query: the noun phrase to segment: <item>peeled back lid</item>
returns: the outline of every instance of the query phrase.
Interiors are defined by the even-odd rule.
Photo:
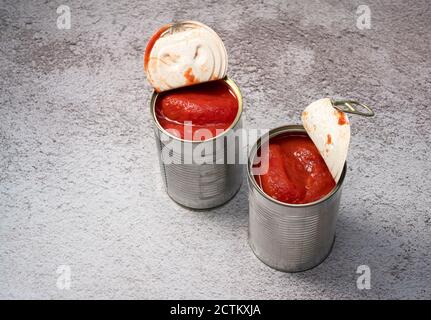
[[[221,39],[213,29],[199,22],[193,21],[182,21],[184,22],[175,23],[164,26],[152,36],[147,45],[144,57],[144,67],[148,80],[157,92],[161,92],[176,88],[224,78],[227,71],[227,52]]]
[[[305,129],[324,160],[336,183],[338,183],[347,157],[350,139],[350,124],[346,114],[333,107],[332,100],[328,98],[324,98],[316,101],[307,106],[303,112],[301,118]]]

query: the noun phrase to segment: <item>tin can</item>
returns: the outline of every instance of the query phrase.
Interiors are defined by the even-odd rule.
[[[287,204],[274,199],[266,194],[257,183],[253,174],[253,167],[256,163],[256,156],[259,149],[264,142],[261,137],[252,148],[249,155],[248,164],[249,206],[249,243],[254,253],[262,262],[275,269],[286,272],[295,272],[304,271],[320,264],[329,254],[334,243],[336,222],[338,213],[343,181],[346,173],[346,163],[344,166],[342,174],[337,184],[331,192],[321,199],[311,203],[303,204]],[[306,132],[302,125],[287,125],[269,131],[269,139],[283,133],[290,132]]]
[[[210,139],[203,141],[194,141],[184,140],[172,135],[161,126],[156,117],[156,101],[159,94],[154,92],[151,99],[151,114],[153,119],[155,136],[162,176],[167,194],[179,204],[192,209],[207,209],[219,206],[230,200],[237,192],[242,184],[243,174],[243,166],[241,162],[239,140],[235,136],[235,132],[242,128],[242,117],[243,104],[241,92],[234,81],[226,77],[224,81],[236,96],[238,103],[238,112],[231,126],[222,133]],[[233,138],[235,142],[235,147],[228,143],[228,138]],[[195,153],[200,153],[199,162],[194,157]],[[227,161],[228,156],[235,161]],[[235,152],[235,155],[229,155],[228,152]]]

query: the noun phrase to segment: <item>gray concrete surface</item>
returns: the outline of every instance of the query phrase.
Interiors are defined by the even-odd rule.
[[[105,3],[97,1],[0,1],[0,36],[0,298],[198,298],[328,299],[351,298],[431,298],[431,185],[430,180],[431,4],[427,1],[336,1],[314,2],[230,1],[146,2],[130,0]],[[354,98],[372,105],[378,115],[373,119],[351,117],[353,133],[335,246],[329,258],[318,267],[304,273],[286,274],[268,268],[253,255],[247,244],[248,207],[246,182],[236,197],[225,206],[206,212],[189,211],[172,202],[162,189],[151,125],[148,102],[151,90],[144,77],[142,55],[148,37],[162,24],[181,19],[199,20],[213,27],[223,38],[229,54],[229,74],[241,86],[246,104],[246,126],[268,128],[290,123],[299,123],[300,112],[309,103],[324,96]],[[70,5],[72,21],[71,30],[58,30],[56,8],[62,4]],[[359,30],[356,25],[357,6],[368,3],[371,11],[371,29]],[[371,267],[371,290],[358,290],[356,269],[360,264]],[[71,268],[71,286],[68,291],[57,288],[57,269],[61,264]]]

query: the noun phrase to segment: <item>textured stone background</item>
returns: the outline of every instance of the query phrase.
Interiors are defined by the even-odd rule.
[[[288,2],[258,1],[195,1],[169,3],[161,0],[150,3],[129,0],[104,3],[97,1],[1,1],[0,10],[0,93],[0,298],[324,298],[431,298],[431,187],[430,178],[431,6],[430,1],[370,1],[372,29],[360,31],[356,26],[356,8],[365,1]],[[224,206],[207,212],[189,211],[172,202],[162,189],[151,125],[148,102],[151,91],[143,75],[142,54],[149,36],[162,24],[181,19],[199,20],[213,27],[223,38],[229,54],[229,74],[241,86],[246,104],[246,126],[268,128],[299,121],[300,112],[309,103],[324,96],[354,98],[372,105],[378,115],[372,119],[351,117],[353,134],[335,247],[329,258],[315,269],[299,274],[286,274],[272,270],[257,260],[247,245],[247,190],[245,182],[238,196]],[[369,265],[372,272],[372,289],[360,291],[356,288],[356,267],[363,264]],[[72,15],[72,29],[58,31],[56,8],[62,4],[70,5]],[[56,289],[58,265],[70,265],[72,280],[70,291]]]

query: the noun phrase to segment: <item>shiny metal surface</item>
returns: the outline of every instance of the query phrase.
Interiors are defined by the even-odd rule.
[[[166,191],[173,200],[184,206],[195,209],[206,209],[220,206],[232,198],[240,188],[243,177],[243,166],[237,161],[231,164],[222,163],[225,159],[227,152],[227,146],[226,139],[238,129],[242,128],[241,114],[243,109],[242,98],[239,88],[231,79],[226,78],[225,81],[236,95],[238,100],[238,114],[231,126],[222,134],[202,142],[198,141],[186,141],[172,135],[165,131],[158,122],[155,113],[155,104],[158,94],[154,93],[151,100],[151,111],[154,122],[155,138],[158,150],[159,161]],[[184,163],[184,159],[197,150],[202,150],[204,158],[212,163]],[[166,155],[161,151],[169,144],[170,151],[169,156],[173,163],[166,164]],[[240,160],[238,145],[235,149],[235,159]],[[212,145],[212,152],[208,153],[205,145]]]
[[[334,241],[335,229],[341,194],[341,188],[346,172],[346,163],[340,179],[333,191],[323,198],[312,203],[304,204],[287,204],[276,200],[266,195],[256,182],[251,170],[255,155],[260,146],[259,139],[250,152],[248,167],[249,203],[249,243],[256,256],[267,265],[280,271],[291,272],[303,271],[315,267],[329,255]],[[274,129],[269,132],[270,137],[289,131],[305,132],[302,126],[292,125]]]

